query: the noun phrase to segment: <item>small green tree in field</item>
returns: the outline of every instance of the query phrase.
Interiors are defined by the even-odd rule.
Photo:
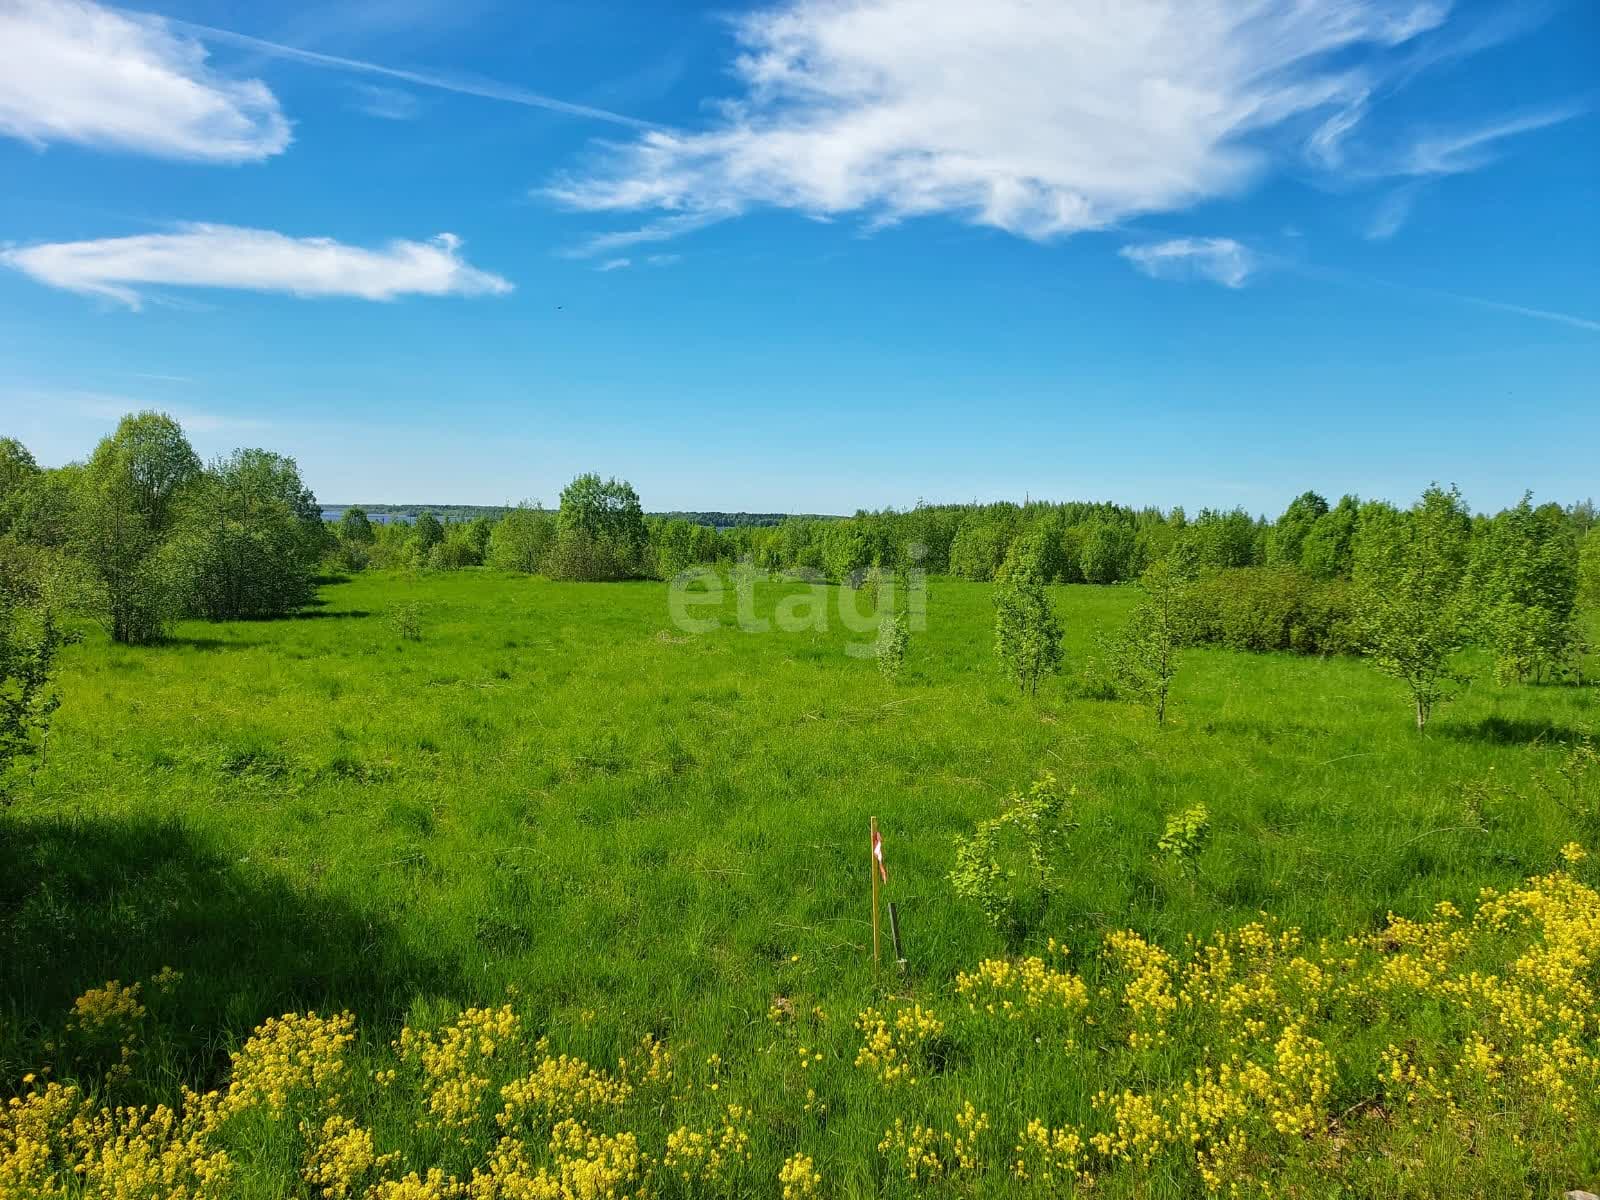
[[[1062,627],[1049,597],[1045,582],[1027,559],[1008,557],[1001,579],[995,584],[995,650],[1005,672],[1023,690],[1034,696],[1042,676],[1059,671],[1062,660]]]
[[[1177,553],[1150,565],[1140,580],[1143,596],[1121,634],[1109,647],[1109,660],[1116,685],[1151,706],[1158,724],[1163,724],[1171,688],[1179,666],[1179,650],[1187,637],[1194,570],[1187,556]]]
[[[5,590],[0,588],[0,805],[9,800],[24,762],[42,755],[52,717],[61,702],[54,685],[55,670],[60,649],[76,638],[60,629],[49,608],[31,609],[15,604]]]
[[[1404,682],[1412,701],[1418,732],[1423,731],[1435,707],[1453,694],[1452,684],[1463,679],[1451,666],[1453,657],[1468,643],[1472,613],[1463,585],[1470,537],[1470,520],[1458,491],[1432,485],[1409,511],[1375,510],[1363,520],[1355,550],[1354,574],[1364,646],[1380,670]]]
[[[1160,854],[1186,872],[1193,872],[1210,834],[1210,816],[1208,808],[1203,804],[1197,804],[1169,816],[1157,847]]]
[[[892,682],[898,678],[903,669],[909,638],[909,616],[905,611],[893,614],[885,614],[881,617],[877,641],[874,648],[874,653],[880,672],[884,678]]]
[[[1025,793],[1014,792],[998,816],[978,823],[970,837],[957,840],[956,865],[950,876],[956,895],[977,905],[994,927],[1016,938],[1038,923],[1055,892],[1070,833],[1075,827],[1069,803],[1076,789],[1062,793],[1053,774],[1044,771]]]

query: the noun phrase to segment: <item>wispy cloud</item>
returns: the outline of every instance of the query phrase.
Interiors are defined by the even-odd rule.
[[[594,269],[600,272],[610,272],[628,268],[632,266],[632,259],[625,257],[618,257],[604,262]]]
[[[662,217],[637,228],[592,235],[564,253],[569,257],[582,258],[599,256],[640,245],[670,240],[735,216],[738,210],[726,207]]]
[[[645,130],[658,128],[653,123],[598,107],[570,102],[519,86],[474,76],[397,68],[359,59],[323,53],[275,42],[228,30],[189,22],[173,21],[174,25],[203,40],[242,47],[273,57],[336,70],[379,76],[420,86],[530,107]]]
[[[1393,237],[1409,219],[1421,187],[1418,182],[1408,182],[1392,189],[1382,196],[1364,232],[1365,237],[1369,240],[1380,241]]]
[[[386,120],[403,121],[415,119],[421,111],[420,103],[415,95],[402,89],[372,84],[355,84],[354,89],[357,97],[355,105],[357,110],[373,117]]]
[[[24,387],[7,389],[0,393],[0,398],[41,411],[70,414],[110,424],[131,413],[154,409],[172,415],[189,433],[249,433],[271,428],[271,422],[260,418],[189,407],[175,407],[167,403],[121,393],[68,388],[41,389]]]
[[[1546,128],[1577,116],[1583,110],[1570,106],[1526,113],[1481,124],[1428,135],[1418,139],[1405,149],[1393,168],[1394,173],[1419,177],[1457,174],[1477,170],[1489,164],[1497,157],[1496,144],[1514,136]]]
[[[272,92],[261,81],[230,79],[211,69],[204,46],[159,17],[128,14],[84,0],[0,0],[0,133],[42,146],[61,141],[173,159],[233,163],[261,160],[283,151],[291,141],[290,126]]]
[[[304,297],[349,297],[386,301],[405,294],[438,295],[502,294],[512,290],[512,284],[499,276],[472,267],[459,256],[460,240],[448,232],[425,242],[393,240],[377,250],[353,246],[325,238],[296,238],[272,231],[206,224],[185,224],[170,233],[32,246],[0,252],[0,264],[14,268],[49,286],[108,297],[137,309],[144,298],[138,288],[149,285],[219,288],[288,293]]]
[[[1207,280],[1231,288],[1241,288],[1258,266],[1258,259],[1247,247],[1230,238],[1183,238],[1154,243],[1123,246],[1119,253],[1139,270],[1153,278],[1171,280]]]
[[[585,249],[597,255],[637,240],[658,240],[765,205],[817,216],[859,214],[875,225],[938,212],[1038,240],[1106,227],[1140,214],[1170,212],[1241,190],[1271,167],[1267,143],[1317,120],[1333,146],[1338,128],[1358,124],[1384,55],[1443,20],[1446,5],[1418,0],[1303,0],[1294,4],[1202,4],[1173,0],[1128,4],[998,0],[789,0],[735,21],[742,51],[733,66],[742,89],[702,132],[653,131],[608,151],[590,171],[556,180],[547,194],[581,211],[661,214],[636,231],[602,236]]]
[[[674,253],[650,254],[646,260],[647,264],[653,267],[664,267],[678,264],[683,261],[683,255]]]

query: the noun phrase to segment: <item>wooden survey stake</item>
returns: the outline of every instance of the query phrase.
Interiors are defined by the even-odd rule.
[[[879,899],[880,883],[887,883],[887,874],[883,859],[882,842],[878,827],[877,819],[874,815],[870,820],[870,844],[869,873],[872,891],[872,918],[874,967],[876,972],[880,962],[881,948],[879,910]]]

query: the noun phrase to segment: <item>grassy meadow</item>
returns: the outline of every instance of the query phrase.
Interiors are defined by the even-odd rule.
[[[1029,701],[995,671],[989,586],[936,579],[900,681],[885,681],[830,605],[825,631],[748,633],[736,626],[731,592],[717,631],[680,632],[661,583],[572,584],[472,571],[358,576],[324,583],[318,604],[292,620],[183,625],[157,648],[112,646],[97,629],[69,651],[46,763],[0,827],[0,1087],[27,1098],[51,1080],[79,1082],[98,1104],[178,1104],[182,1086],[244,1097],[205,1126],[227,1167],[122,1167],[154,1194],[443,1196],[1029,1194],[1177,1197],[1233,1188],[1307,1196],[1437,1194],[1548,1194],[1600,1183],[1593,958],[1600,953],[1595,864],[1563,846],[1600,847],[1563,802],[1561,767],[1575,738],[1600,729],[1600,687],[1495,685],[1487,669],[1418,737],[1402,690],[1362,661],[1188,650],[1164,729],[1143,710],[1080,686],[1096,633],[1113,630],[1135,599],[1129,588],[1057,587],[1068,669]],[[951,891],[954,840],[1046,770],[1073,791],[1069,870],[1039,930],[1011,945]],[[867,828],[878,817],[910,967],[872,970]],[[1211,835],[1191,871],[1155,854],[1168,815],[1198,803],[1210,810]],[[338,1027],[251,1033],[270,1016],[353,1013],[354,1042]],[[1198,1079],[1218,1087],[1216,1105],[1147,1100]],[[285,1070],[283,1091],[240,1092],[246,1066]],[[1234,1056],[1264,1072],[1255,1083],[1200,1077]],[[1475,1093],[1462,1076],[1466,1051],[1488,1057]],[[761,615],[802,584],[760,586]],[[1488,979],[1525,981],[1515,1002],[1499,1003]],[[530,1093],[500,1090],[522,1076],[545,1082]],[[1391,966],[1414,955],[1421,979]]]

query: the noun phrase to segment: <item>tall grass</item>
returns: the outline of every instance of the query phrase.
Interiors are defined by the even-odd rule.
[[[768,1191],[788,1154],[807,1149],[835,1190],[917,1189],[885,1168],[883,1094],[854,1062],[861,1009],[893,1010],[885,995],[938,998],[981,959],[1057,945],[1093,979],[1107,934],[1123,929],[1172,950],[1269,913],[1310,940],[1380,931],[1391,913],[1414,918],[1548,871],[1581,831],[1548,785],[1566,743],[1600,723],[1600,688],[1473,685],[1418,738],[1396,688],[1359,660],[1189,651],[1163,729],[1136,707],[1095,699],[1075,683],[1097,634],[1117,625],[1134,598],[1118,588],[1053,588],[1067,628],[1067,673],[1027,700],[993,668],[989,588],[938,580],[897,682],[845,651],[849,631],[743,633],[729,595],[718,631],[686,636],[671,624],[662,584],[564,584],[472,571],[437,575],[368,575],[323,587],[321,604],[293,620],[181,626],[169,644],[134,650],[91,635],[70,651],[50,757],[0,833],[0,1085],[46,1064],[124,1101],[172,1100],[180,1083],[215,1087],[255,1025],[279,1012],[351,1010],[363,1035],[358,1052],[381,1064],[402,1025],[434,1029],[467,1006],[512,1003],[521,1029],[610,1068],[648,1033],[697,1056],[679,1077],[710,1088],[709,1055],[747,1074],[719,1085],[748,1107],[779,1077],[760,1065],[793,1014],[816,1027],[800,1044],[825,1055],[826,1137],[758,1118],[754,1150]],[[948,886],[954,841],[1045,768],[1076,790],[1070,867],[1034,942],[1010,948]],[[1019,1128],[1026,1109],[1086,1114],[1093,1070],[1026,1076],[1027,1055],[1016,1050],[959,1066],[961,1094]],[[151,980],[164,967],[182,975],[146,1017],[132,1058],[68,1052],[72,1000],[108,980]],[[907,977],[872,971],[865,831],[879,817],[910,965]],[[1155,852],[1169,816],[1203,803],[1211,830],[1193,869],[1173,870]],[[234,1178],[236,1189],[309,1188],[289,1155]],[[1133,1188],[1139,1194],[1184,1195],[1193,1178],[1168,1172]],[[798,585],[764,584],[756,596],[763,615]]]

